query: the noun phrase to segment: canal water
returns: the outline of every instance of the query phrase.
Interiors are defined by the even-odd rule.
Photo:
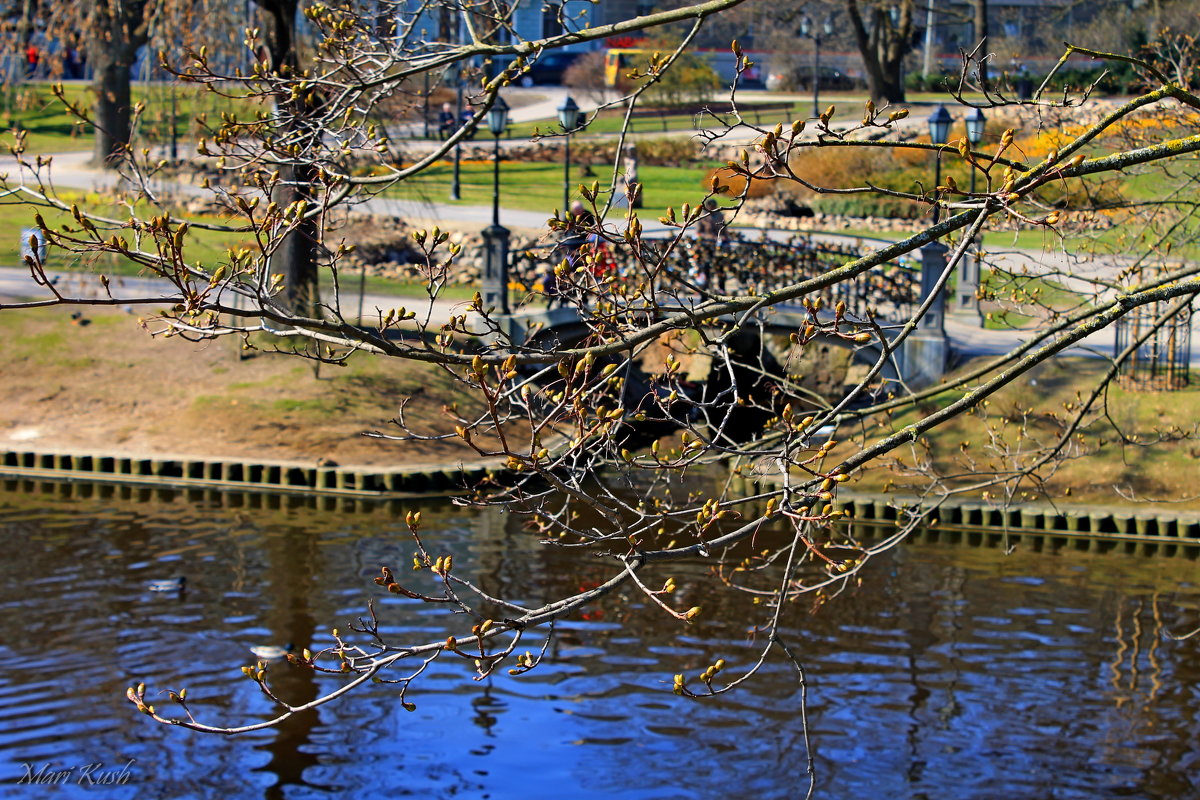
[[[672,674],[695,675],[719,656],[738,666],[754,656],[746,632],[761,615],[749,598],[715,589],[699,568],[677,572],[679,606],[704,605],[702,623],[685,627],[623,595],[564,625],[547,664],[525,677],[474,682],[463,665],[440,659],[412,690],[413,713],[402,709],[393,686],[375,685],[272,730],[227,739],[159,726],[140,716],[124,697],[126,686],[145,679],[150,702],[169,707],[161,689],[186,687],[196,712],[209,722],[245,723],[269,716],[269,705],[240,673],[252,645],[292,643],[317,650],[362,613],[372,597],[387,634],[406,641],[432,641],[462,627],[445,612],[381,592],[372,582],[381,564],[409,565],[413,549],[396,506],[356,514],[252,498],[97,492],[0,482],[0,530],[4,548],[0,600],[0,797],[209,798],[637,798],[803,797],[807,787],[799,686],[792,668],[776,660],[742,690],[702,703],[671,694]],[[1166,636],[1200,627],[1200,573],[1195,559],[1018,546],[1015,550],[916,542],[870,562],[862,581],[816,609],[807,604],[789,610],[786,633],[803,659],[809,683],[809,731],[820,798],[1197,798],[1200,791],[1200,637],[1180,642]],[[572,555],[539,546],[505,515],[421,503],[430,549],[454,553],[456,569],[496,593],[530,602],[557,596],[605,575],[599,564],[575,565]],[[279,692],[300,701],[337,684],[280,664]],[[183,593],[149,593],[147,582],[184,575]]]

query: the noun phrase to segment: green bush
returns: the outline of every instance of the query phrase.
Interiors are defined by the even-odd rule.
[[[836,195],[834,196],[820,196],[808,199],[807,204],[816,213],[854,217],[872,217],[898,219],[915,219],[928,214],[928,207],[891,197],[875,195]]]
[[[918,71],[913,71],[906,74],[904,78],[905,90],[917,92],[948,92],[953,86],[957,76],[953,76],[947,73],[931,73],[927,76]]]
[[[680,166],[695,163],[700,160],[697,143],[692,138],[668,137],[637,139],[636,144],[640,163],[649,166]],[[616,140],[600,141],[590,141],[584,140],[573,148],[574,157],[581,163],[589,163],[598,165],[614,163],[616,155]]]

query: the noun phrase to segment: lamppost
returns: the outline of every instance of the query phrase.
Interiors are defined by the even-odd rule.
[[[446,71],[445,78],[447,83],[453,83],[456,93],[455,119],[454,126],[451,130],[456,131],[462,122],[463,91],[462,64],[455,63]],[[453,151],[453,159],[452,178],[449,198],[453,201],[461,200],[460,163],[461,159],[461,139],[455,143]]]
[[[424,76],[423,111],[424,128],[423,133],[425,139],[430,139],[430,98],[431,96],[429,71],[425,71]]]
[[[984,134],[986,123],[986,117],[980,108],[974,108],[965,118],[966,133],[968,141],[973,147],[978,146],[982,141]],[[976,175],[975,170],[971,170],[970,192],[974,193],[976,188]]]
[[[936,292],[941,275],[945,271],[948,248],[937,241],[933,241],[921,248],[921,303]],[[941,145],[946,143],[953,120],[943,104],[939,104],[928,120],[931,140],[934,145]],[[919,328],[944,337],[944,296],[939,292],[919,324]],[[940,150],[936,153],[934,191],[935,203],[932,222],[936,225],[939,218],[939,207],[937,203],[937,187],[940,183]],[[942,357],[944,366],[944,352]]]
[[[498,94],[493,104],[486,114],[487,124],[494,137],[493,204],[492,224],[482,232],[485,248],[484,273],[482,282],[484,309],[493,308],[502,314],[510,314],[508,298],[508,252],[510,231],[499,224],[500,172],[500,136],[505,132],[508,122],[508,105]]]
[[[499,226],[499,208],[500,138],[505,132],[507,128],[509,107],[502,97],[497,96],[492,106],[486,114],[487,124],[494,137],[493,203],[493,226]]]
[[[951,313],[966,315],[974,324],[982,325],[983,320],[980,312],[977,294],[980,280],[980,260],[973,240],[961,262],[957,287]],[[973,150],[982,142],[986,124],[986,117],[980,108],[975,108],[965,117],[966,134],[969,143]],[[976,171],[972,165],[970,177],[970,193],[973,197],[976,190]]]
[[[570,145],[571,133],[579,127],[582,113],[575,100],[568,95],[561,106],[557,110],[559,122],[565,133],[565,163],[564,170],[563,203],[562,209],[565,215],[569,206],[570,184]]]
[[[173,79],[171,83],[170,108],[170,158],[172,164],[178,164],[177,112],[176,84]]]
[[[931,141],[935,145],[942,145],[946,143],[953,120],[949,113],[943,104],[939,104],[933,113],[928,119]],[[935,204],[933,212],[933,223],[937,224],[940,214],[940,208],[936,202],[937,188],[940,184],[940,175],[941,171],[940,156],[940,147],[935,156],[935,180],[934,184],[935,196]]]
[[[813,117],[818,117],[821,112],[819,104],[820,57],[821,35],[814,27],[810,17],[804,15],[800,21],[800,36],[811,39],[814,45],[813,58]],[[832,17],[827,15],[822,25],[822,31],[826,37],[831,36],[833,32]]]

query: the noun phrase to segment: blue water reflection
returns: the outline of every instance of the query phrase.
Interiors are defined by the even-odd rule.
[[[387,634],[406,640],[435,640],[454,630],[454,620],[411,600],[381,593],[371,581],[381,564],[407,565],[414,550],[394,509],[356,515],[302,508],[232,509],[183,497],[102,500],[0,491],[0,528],[7,554],[0,569],[0,797],[324,798],[371,796],[672,799],[735,796],[778,798],[803,796],[805,756],[795,672],[775,661],[746,689],[709,703],[676,698],[670,691],[672,673],[696,674],[719,656],[736,665],[753,657],[745,633],[757,618],[747,597],[714,593],[697,571],[679,576],[681,606],[704,604],[704,623],[686,628],[620,597],[563,626],[548,664],[528,676],[476,682],[455,658],[436,661],[414,689],[415,713],[401,709],[394,687],[370,685],[346,701],[233,740],[148,724],[123,697],[125,686],[144,678],[154,691],[185,686],[205,720],[241,723],[270,717],[270,704],[239,674],[253,644],[290,642],[317,650],[374,600]],[[1042,552],[916,543],[871,564],[860,589],[843,593],[816,612],[797,606],[786,631],[805,661],[820,797],[969,798],[1200,797],[1200,643],[1162,637],[1200,625],[1195,560],[1064,550]],[[427,543],[492,592],[535,603],[602,576],[597,564],[581,576],[566,555],[541,548],[505,516],[426,504]],[[336,681],[278,663],[277,686],[292,701],[313,698]],[[86,764],[118,768],[133,759],[127,784],[101,787],[79,782]],[[61,785],[17,783],[42,768],[73,771]],[[149,580],[188,575],[180,593],[150,593]]]

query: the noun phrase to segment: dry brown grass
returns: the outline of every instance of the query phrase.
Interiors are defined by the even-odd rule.
[[[1200,456],[1200,431],[1195,420],[1200,419],[1200,386],[1173,392],[1132,392],[1114,385],[1066,450],[1070,458],[1041,468],[1020,483],[1018,499],[1044,500],[1115,505],[1170,501],[1173,509],[1200,509],[1195,463]],[[1038,458],[1039,448],[1058,441],[1065,423],[1102,374],[1106,365],[1095,359],[1059,359],[1040,366],[996,394],[978,411],[952,420],[921,440],[911,449],[897,452],[890,469],[867,471],[855,487],[876,492],[886,487],[901,493],[914,493],[928,486],[928,478],[917,473],[923,462],[929,462],[941,475],[956,476],[949,482],[961,486],[975,482],[981,474],[1030,465]],[[925,414],[958,398],[961,392],[948,392],[924,405]],[[886,430],[899,429],[916,418],[910,413],[888,421]],[[1003,489],[989,488],[992,497],[1003,495]]]
[[[176,339],[152,339],[130,315],[88,313],[86,326],[71,318],[66,308],[0,313],[0,376],[0,446],[99,450],[126,453],[260,458],[311,462],[324,457],[343,465],[402,465],[477,458],[473,452],[454,442],[402,443],[364,438],[362,431],[385,429],[406,396],[408,418],[425,431],[446,430],[443,405],[464,400],[449,375],[435,367],[361,356],[343,368],[323,366],[317,376],[309,363],[285,356],[260,354],[243,359],[239,344],[231,339],[199,345]]]

